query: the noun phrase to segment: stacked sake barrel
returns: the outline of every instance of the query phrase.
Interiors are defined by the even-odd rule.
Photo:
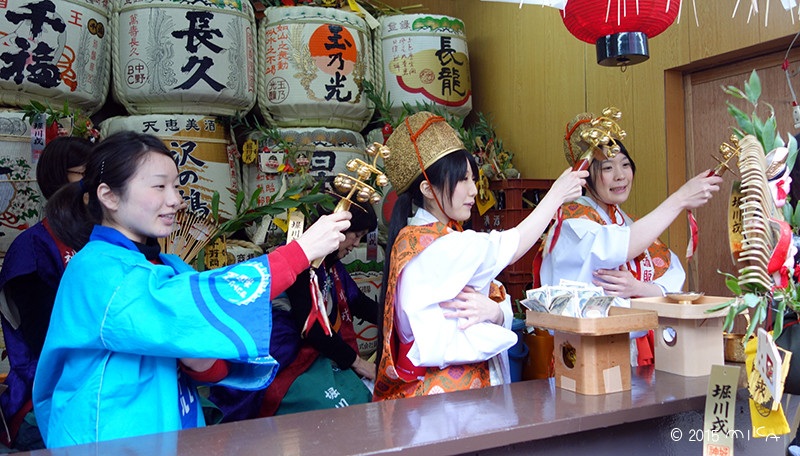
[[[326,187],[331,188],[333,179],[338,174],[347,172],[346,166],[348,161],[354,158],[366,159],[364,151],[366,147],[363,136],[352,130],[329,128],[278,128],[282,139],[296,147],[292,166],[304,166],[306,175],[315,183],[321,181],[325,183]],[[266,204],[275,196],[295,183],[285,172],[287,160],[286,151],[281,150],[268,140],[261,138],[256,134],[251,134],[251,140],[256,141],[258,153],[256,161],[245,165],[243,170],[244,192],[248,195],[252,194],[257,188],[261,189],[258,202],[259,206]],[[248,231],[252,240],[258,244],[264,243],[268,236],[280,235],[281,224],[267,217],[264,222],[264,226],[254,228]]]
[[[4,255],[17,235],[30,226],[37,223],[44,215],[44,199],[36,183],[35,163],[31,160],[31,127],[29,122],[23,119],[22,112],[15,110],[0,110],[0,183],[0,255]]]
[[[66,103],[73,110],[80,108],[83,113],[94,113],[105,103],[110,75],[111,40],[109,33],[110,12],[106,0],[7,0],[2,2],[0,18],[0,143],[0,220],[0,260],[4,255],[9,245],[21,231],[40,220],[43,215],[43,198],[35,181],[36,160],[33,151],[40,151],[45,142],[44,125],[32,131],[36,138],[33,142],[30,120],[24,120],[20,108],[34,101],[59,109]]]
[[[465,117],[472,108],[471,83],[465,26],[460,19],[441,15],[411,14],[380,17],[381,33],[382,73],[386,91],[393,103],[392,113],[395,118],[401,114],[404,102],[414,106],[418,103],[435,104],[460,117]]]
[[[339,128],[360,132],[371,118],[372,110],[363,91],[363,80],[375,81],[375,72],[370,36],[365,20],[353,13],[331,8],[309,7],[268,8],[259,28],[259,75],[258,102],[262,113],[269,122],[280,127],[316,127]]]
[[[179,164],[180,190],[191,212],[203,215],[210,214],[212,197],[215,191],[220,193],[219,215],[223,218],[235,216],[235,196],[240,186],[239,153],[230,133],[228,116],[249,111],[256,104],[255,19],[250,1],[200,2],[189,0],[115,0],[112,17],[113,39],[113,96],[132,115],[107,119],[100,125],[103,138],[122,129],[157,135],[173,154]]]
[[[261,187],[261,204],[290,184],[286,171],[307,176],[307,180],[324,181],[329,189],[334,176],[346,170],[346,163],[353,158],[366,159],[364,139],[360,132],[370,120],[373,110],[364,92],[363,81],[376,79],[370,31],[364,19],[354,13],[332,8],[312,7],[281,7],[267,9],[258,29],[258,106],[266,122],[277,129],[282,139],[295,147],[288,152],[264,140],[258,143],[258,159],[246,165],[244,171],[246,193]],[[263,226],[261,232],[253,235],[255,243],[261,242],[265,232]],[[273,225],[267,232],[279,229]]]

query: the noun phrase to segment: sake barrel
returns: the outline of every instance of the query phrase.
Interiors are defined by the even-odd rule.
[[[255,103],[256,92],[255,57],[255,22],[251,3],[247,0],[115,0],[113,53],[113,96],[132,114],[194,114],[227,115],[249,111]]]
[[[260,247],[250,242],[239,240],[228,239],[226,241],[227,265],[231,265],[244,262],[262,255],[265,252]]]
[[[108,90],[111,60],[111,40],[108,31],[109,11],[108,0],[0,0],[0,104],[8,106],[24,106],[35,100],[60,109],[66,100],[70,108],[80,108],[84,112],[94,113],[104,104]]]
[[[245,173],[249,182],[244,186],[252,192],[258,185],[253,182],[271,182],[275,184],[262,186],[262,195],[274,194],[278,188],[276,178],[266,178],[262,176],[279,176],[287,163],[293,168],[306,167],[308,172],[316,181],[323,180],[330,185],[337,174],[347,172],[346,166],[349,159],[358,158],[367,161],[369,157],[364,152],[366,147],[363,136],[356,132],[343,129],[321,128],[279,128],[278,132],[284,140],[297,146],[293,163],[286,155],[285,151],[279,150],[264,140],[259,141],[257,161],[247,165]]]
[[[352,250],[342,261],[346,269],[361,291],[369,297],[378,302],[383,278],[384,254],[383,249],[375,243],[372,247],[372,254],[367,254],[370,248],[365,237],[360,245]],[[377,349],[377,326],[367,321],[353,316],[353,322],[360,355],[368,357]]]
[[[258,62],[259,70],[258,101],[261,112],[272,123],[281,127],[311,127],[316,126],[347,129],[359,131],[365,127],[373,112],[363,91],[364,79],[374,80],[371,44],[365,21],[356,14],[330,8],[308,7],[267,8],[265,19],[260,23],[258,37],[259,48]]]
[[[238,159],[236,146],[218,117],[197,115],[165,115],[154,114],[145,116],[113,117],[101,122],[101,136],[104,138],[114,133],[126,130],[150,134],[159,137],[173,155],[179,167],[179,189],[191,212],[205,216],[211,214],[211,203],[214,190],[220,193],[219,209],[220,217],[227,219],[235,215],[235,196],[238,191],[236,165]]]
[[[284,170],[287,164],[296,171],[298,167],[305,167],[310,175],[317,181],[323,180],[330,189],[334,177],[339,173],[347,173],[346,163],[355,157],[366,161],[368,157],[364,151],[366,147],[363,137],[359,133],[344,129],[322,128],[279,128],[278,132],[284,140],[294,144],[297,148],[294,159],[287,157],[286,152],[276,148],[265,139],[259,139],[257,134],[252,134],[249,139],[257,141],[258,155],[256,160],[245,164],[243,172],[244,179],[243,186],[247,195],[251,195],[257,188],[261,189],[258,201],[259,205],[267,204],[271,198],[290,185],[289,178]],[[261,232],[257,234],[259,228],[255,227],[248,229],[248,234],[254,243],[265,243],[265,236],[280,236],[282,232],[279,225],[269,217],[265,217],[263,223],[272,225],[268,227],[261,227]]]
[[[41,220],[44,216],[44,200],[36,183],[35,165],[32,161],[30,124],[24,120],[22,111],[4,110],[0,112],[0,261],[4,256],[14,239],[25,229]]]
[[[396,118],[401,115],[403,103],[431,103],[439,105],[453,114],[464,117],[472,110],[471,81],[465,27],[462,20],[447,16],[418,14],[381,16],[383,63],[382,69],[386,91],[393,103],[392,113]]]

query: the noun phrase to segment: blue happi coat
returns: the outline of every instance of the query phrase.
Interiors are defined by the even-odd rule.
[[[33,399],[37,421],[48,448],[203,426],[204,421],[194,386],[178,369],[177,357],[232,359],[229,376],[220,384],[243,389],[262,388],[270,383],[278,366],[269,353],[271,322],[269,265],[266,255],[234,266],[198,273],[176,256],[161,254],[162,265],[151,264],[130,240],[112,228],[96,226],[89,242],[68,264],[59,289],[34,384]]]

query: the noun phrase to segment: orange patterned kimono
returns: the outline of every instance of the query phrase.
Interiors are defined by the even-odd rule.
[[[407,343],[402,345],[394,329],[394,321],[395,299],[397,280],[405,265],[435,240],[449,233],[442,222],[419,226],[407,226],[401,230],[395,242],[392,252],[392,264],[388,280],[383,328],[383,355],[379,365],[374,391],[374,400],[394,399],[485,387],[490,385],[489,367],[487,361],[475,363],[449,366],[443,369],[432,367],[414,367],[405,356],[408,350]]]

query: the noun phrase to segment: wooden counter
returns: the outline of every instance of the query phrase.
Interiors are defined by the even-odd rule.
[[[703,410],[708,377],[684,377],[648,369],[632,368],[632,390],[596,396],[587,396],[556,388],[552,379],[521,382],[509,385],[433,396],[359,405],[341,409],[309,412],[72,447],[28,453],[35,455],[148,455],[304,455],[404,454],[444,455],[468,453],[501,454],[600,454],[606,449],[616,454],[702,454],[701,442],[689,441],[702,430]],[[735,454],[784,454],[788,440],[784,437],[754,440],[750,434],[750,422],[745,400],[747,392],[741,389],[737,401],[736,428],[744,435],[736,440]],[[783,401],[791,426],[797,402]],[[681,437],[675,441],[674,428],[679,429]]]

